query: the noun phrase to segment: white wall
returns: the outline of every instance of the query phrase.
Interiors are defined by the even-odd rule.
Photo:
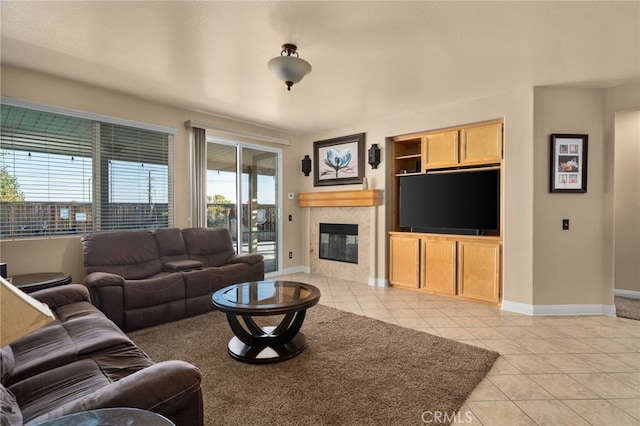
[[[606,203],[605,192],[612,189],[606,185],[611,179],[613,171],[605,166],[613,141],[605,140],[603,126],[604,90],[564,88],[536,88],[535,93],[534,116],[534,182],[534,305],[586,304],[613,304],[612,234],[606,232],[605,219],[611,206]],[[588,171],[587,193],[549,193],[549,170],[550,146],[549,137],[551,133],[588,134]],[[570,230],[562,230],[562,222],[565,218],[570,219]],[[609,288],[608,295],[604,300],[602,288]]]
[[[306,136],[304,141],[308,155],[314,151],[312,142],[362,132],[366,132],[366,150],[375,142],[382,148],[383,161],[377,170],[365,167],[370,188],[385,189],[388,183],[386,169],[390,162],[390,147],[387,138],[400,135],[501,118],[505,119],[505,160],[504,175],[505,179],[504,258],[504,298],[518,303],[531,304],[533,296],[532,264],[533,252],[532,244],[533,234],[533,90],[526,89],[519,91],[500,94],[491,97],[443,106],[438,108],[405,112],[383,120],[346,127],[323,133]],[[387,279],[387,251],[389,206],[385,198],[383,205],[378,208],[378,246],[384,248],[378,251],[376,278]],[[349,189],[354,189],[358,186],[323,187],[314,188],[311,177],[303,180],[303,192]]]
[[[398,112],[397,116],[373,122],[357,124],[318,134],[293,136],[169,106],[156,104],[123,94],[2,65],[1,94],[15,98],[176,128],[176,226],[188,227],[188,134],[183,123],[189,119],[209,122],[290,139],[291,146],[283,146],[283,194],[357,188],[350,186],[313,188],[313,176],[305,177],[300,171],[300,161],[305,154],[313,155],[313,141],[366,132],[366,150],[374,142],[382,148],[383,161],[377,169],[365,168],[370,188],[386,190],[388,178],[386,168],[390,163],[388,137],[501,118],[505,121],[504,203],[504,300],[516,304],[531,305],[584,304],[611,305],[613,296],[614,268],[613,206],[614,112],[640,108],[640,83],[607,90],[547,88],[530,88],[430,109]],[[42,240],[34,239],[1,242],[0,260],[9,263],[10,273],[15,274],[50,270],[63,270],[71,273],[78,282],[84,274],[79,237]],[[548,194],[548,134],[561,132],[589,134],[589,173],[588,194]],[[301,209],[285,197],[282,212],[284,218],[292,214],[293,222],[284,221],[283,253],[294,252],[294,260],[284,259],[284,268],[293,270],[309,266],[308,209]],[[384,281],[387,276],[387,237],[389,205],[383,196],[383,204],[376,210],[378,247],[377,262],[370,279]],[[566,217],[571,218],[571,231],[561,231],[559,221]]]
[[[640,111],[623,111],[616,114],[615,127],[615,165],[614,188],[615,251],[614,263],[615,283],[615,289],[635,293],[640,297]]]
[[[175,217],[175,226],[183,228],[190,226],[189,209],[189,132],[185,127],[185,121],[194,120],[266,135],[271,137],[289,139],[292,143],[288,146],[276,144],[260,143],[266,146],[274,146],[283,149],[283,193],[299,191],[300,162],[289,159],[298,157],[297,148],[299,144],[295,136],[248,124],[225,120],[220,118],[143,100],[124,94],[9,66],[3,65],[1,69],[2,77],[0,89],[2,95],[32,102],[142,122],[176,129],[174,186],[176,212]],[[9,275],[48,271],[64,271],[71,274],[75,282],[83,282],[84,270],[80,236],[67,236],[48,239],[24,239],[0,242],[0,261],[7,262]],[[285,222],[283,252],[302,252],[302,243],[298,237],[300,222]],[[284,197],[282,214],[299,216],[299,210],[296,203],[288,201]],[[298,264],[298,259],[290,260],[284,255],[284,269]]]

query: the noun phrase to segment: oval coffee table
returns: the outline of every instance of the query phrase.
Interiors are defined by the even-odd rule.
[[[229,354],[237,360],[252,363],[271,363],[287,360],[301,353],[306,346],[306,337],[300,331],[307,309],[317,304],[320,298],[320,291],[312,285],[289,281],[259,281],[233,285],[216,291],[212,296],[213,305],[226,314],[230,326],[235,335],[228,344]],[[284,315],[277,326],[259,326],[253,317]]]

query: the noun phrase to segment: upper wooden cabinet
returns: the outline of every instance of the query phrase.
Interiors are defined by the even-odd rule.
[[[423,159],[424,169],[456,166],[459,162],[459,132],[455,130],[441,133],[432,134],[428,134],[423,137]]]
[[[460,129],[461,138],[460,149],[460,163],[466,165],[482,164],[499,162],[502,158],[502,122],[498,123],[493,123],[486,125]]]
[[[503,144],[502,125],[501,121],[473,125],[441,131],[422,133],[422,173],[430,170],[465,166],[497,164],[502,160],[502,148]]]

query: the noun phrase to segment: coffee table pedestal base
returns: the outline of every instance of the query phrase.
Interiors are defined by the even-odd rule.
[[[276,344],[264,346],[251,346],[244,343],[237,337],[233,337],[228,344],[228,352],[234,358],[240,361],[250,363],[260,363],[265,364],[270,363],[274,363],[287,360],[294,357],[302,352],[306,346],[306,338],[304,334],[299,331],[289,342],[282,344]]]

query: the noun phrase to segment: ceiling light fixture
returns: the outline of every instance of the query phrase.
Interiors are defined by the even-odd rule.
[[[273,58],[268,62],[268,68],[275,74],[277,78],[285,82],[288,91],[290,91],[292,85],[302,80],[304,76],[308,74],[311,70],[311,65],[306,61],[300,58],[297,52],[297,46],[292,44],[284,44],[282,47],[281,55]]]

